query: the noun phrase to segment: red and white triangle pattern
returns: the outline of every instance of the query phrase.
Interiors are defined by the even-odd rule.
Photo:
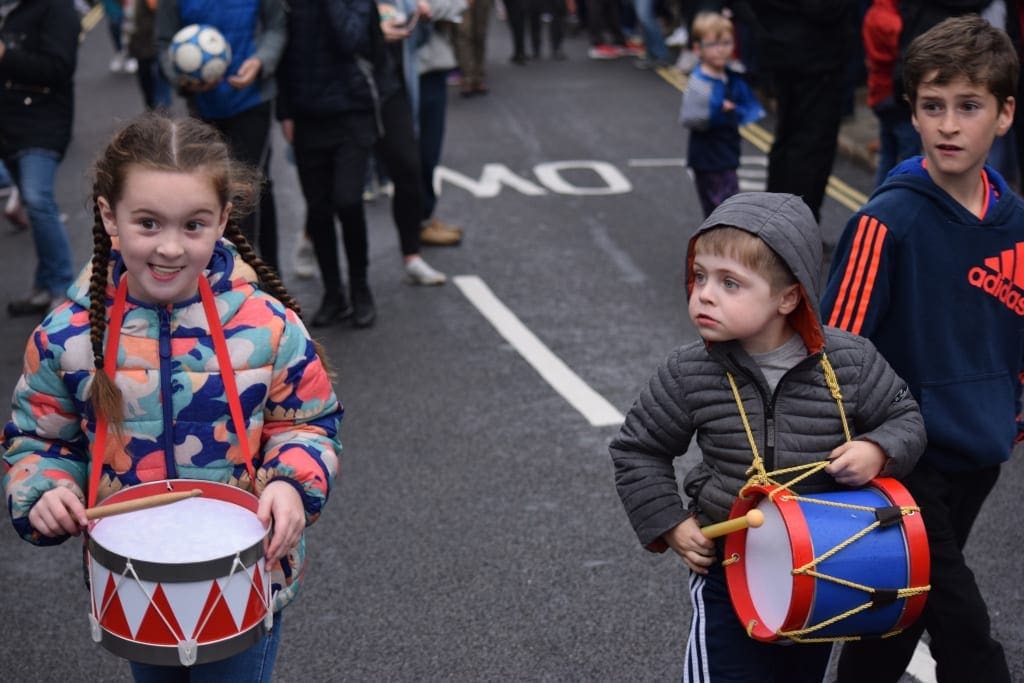
[[[117,576],[90,557],[93,612],[102,627],[109,632],[125,639],[146,644],[176,646],[181,640],[194,639],[200,644],[211,643],[243,633],[262,621],[268,608],[269,580],[262,557],[255,566],[240,569],[230,576],[193,582],[161,583],[138,580],[131,575]]]

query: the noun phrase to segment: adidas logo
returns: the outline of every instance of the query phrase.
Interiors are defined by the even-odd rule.
[[[1014,248],[1004,250],[998,255],[984,259],[984,267],[976,266],[968,271],[968,283],[995,297],[1015,313],[1024,317],[1024,242],[1018,242]]]

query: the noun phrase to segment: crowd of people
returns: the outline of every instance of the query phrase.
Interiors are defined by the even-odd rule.
[[[770,670],[781,680],[822,680],[832,643],[782,647],[754,642],[734,616],[722,568],[723,545],[703,536],[701,526],[725,520],[753,470],[821,465],[800,491],[861,487],[880,475],[902,479],[926,520],[932,574],[922,619],[899,635],[845,645],[838,664],[840,681],[899,680],[923,631],[929,632],[941,679],[1010,681],[1002,646],[993,638],[987,607],[962,552],[973,523],[1018,438],[1021,292],[1014,301],[980,267],[1024,241],[1024,204],[1014,186],[1020,179],[1020,3],[955,1],[685,2],[669,7],[650,0],[505,0],[499,7],[511,30],[512,64],[526,66],[543,57],[543,26],[549,30],[548,57],[562,61],[569,27],[585,26],[589,59],[635,57],[638,67],[687,70],[679,121],[688,131],[687,156],[705,219],[688,244],[686,297],[699,340],[674,351],[633,407],[610,447],[618,491],[643,548],[676,552],[690,572],[693,621],[683,680],[752,679]],[[413,285],[445,285],[447,277],[425,261],[421,247],[460,245],[464,231],[440,218],[432,178],[442,156],[449,84],[464,98],[486,96],[490,0],[307,0],[213,3],[183,0],[104,2],[114,55],[109,69],[136,76],[145,113],[120,128],[93,167],[93,252],[76,281],[68,235],[55,198],[56,173],[70,141],[81,8],[62,0],[0,0],[0,186],[9,187],[5,216],[33,234],[37,264],[32,290],[6,307],[10,316],[46,316],[32,342],[4,440],[4,482],[15,527],[26,540],[43,545],[61,542],[85,527],[85,504],[147,479],[153,467],[169,479],[183,472],[227,482],[260,495],[260,520],[275,525],[265,557],[279,575],[282,608],[303,562],[302,529],[318,517],[336,470],[341,414],[322,349],[310,338],[283,283],[270,159],[272,126],[279,122],[302,189],[306,216],[300,248],[311,248],[322,285],[321,305],[304,322],[313,327],[375,324],[364,192],[372,163],[379,164],[394,187],[391,208],[406,277]],[[875,195],[849,221],[821,285],[821,208],[859,56],[863,55],[869,102],[879,120],[880,152]],[[232,66],[224,79],[199,83],[178,73],[169,49],[177,31],[190,24],[215,25],[231,46]],[[762,118],[769,99],[776,114],[766,193],[739,192],[740,127]],[[210,349],[174,355],[178,383],[214,382],[191,402],[164,392],[163,343],[197,335]],[[280,630],[279,616],[263,640],[230,667],[271,672]],[[673,464],[696,438],[702,461],[677,486]],[[248,339],[255,319],[271,340],[230,356],[224,338]],[[185,451],[181,431],[225,451],[215,463]],[[121,320],[140,351],[130,363],[117,351]],[[123,377],[139,372],[160,376],[157,391],[134,387]],[[136,680],[156,680],[168,672],[133,661]],[[689,43],[674,60],[667,36],[683,28]],[[99,447],[109,433],[129,454],[127,462]],[[958,304],[956,317],[934,312],[934,297]],[[751,427],[746,414],[769,415],[773,429]],[[228,372],[214,372],[191,356],[215,357]],[[244,407],[230,376],[248,376]],[[165,405],[182,414],[202,413],[204,419],[170,420]],[[173,116],[174,92],[186,103],[187,115]],[[978,329],[989,331],[984,349],[973,343]]]

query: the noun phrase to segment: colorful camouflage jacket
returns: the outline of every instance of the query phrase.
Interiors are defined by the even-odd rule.
[[[252,483],[236,438],[207,321],[199,296],[173,306],[154,306],[128,298],[118,350],[116,382],[124,396],[125,418],[123,434],[110,430],[108,441],[122,447],[107,449],[97,500],[137,483],[168,478],[197,478],[235,485],[258,495],[271,480],[285,479],[300,491],[309,525],[316,520],[328,496],[341,449],[338,431],[343,412],[328,376],[299,317],[257,286],[255,271],[239,257],[233,245],[223,240],[217,247],[206,271],[216,302],[245,419],[256,479]],[[36,328],[27,344],[23,372],[12,397],[13,413],[2,438],[5,497],[16,530],[24,539],[39,545],[53,545],[67,539],[43,537],[28,524],[28,512],[42,494],[55,486],[66,486],[85,501],[91,444],[95,436],[95,416],[89,398],[95,368],[89,333],[88,288],[91,268],[86,267],[69,290],[70,301],[55,310]],[[305,555],[302,541],[272,579],[281,589],[274,606],[279,609],[295,595]],[[115,250],[107,292],[109,306],[123,269]]]

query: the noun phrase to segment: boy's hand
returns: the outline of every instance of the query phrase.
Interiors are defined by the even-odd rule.
[[[45,536],[54,537],[66,534],[78,536],[88,522],[85,512],[85,508],[77,496],[66,487],[59,486],[45,492],[30,510],[28,517],[29,522],[34,529]]]
[[[832,451],[829,457],[831,461],[829,465],[825,467],[825,471],[834,477],[837,482],[849,486],[855,487],[862,486],[880,474],[886,463],[887,457],[880,447],[872,442],[863,440],[855,440],[844,443]]]
[[[242,63],[235,74],[227,78],[228,83],[236,89],[243,89],[254,83],[262,68],[262,61],[257,56],[251,56]]]
[[[699,574],[708,574],[708,569],[715,560],[714,542],[703,535],[695,518],[691,517],[671,529],[663,535],[664,540],[683,560],[690,569]]]
[[[273,520],[273,529],[270,539],[264,542],[265,556],[268,562],[272,562],[285,556],[291,548],[297,545],[305,526],[305,514],[301,497],[295,487],[288,482],[281,480],[269,482],[259,497],[257,517],[267,527]]]
[[[723,100],[722,107],[722,111],[727,112],[732,111],[736,109],[736,104],[729,100]]]

